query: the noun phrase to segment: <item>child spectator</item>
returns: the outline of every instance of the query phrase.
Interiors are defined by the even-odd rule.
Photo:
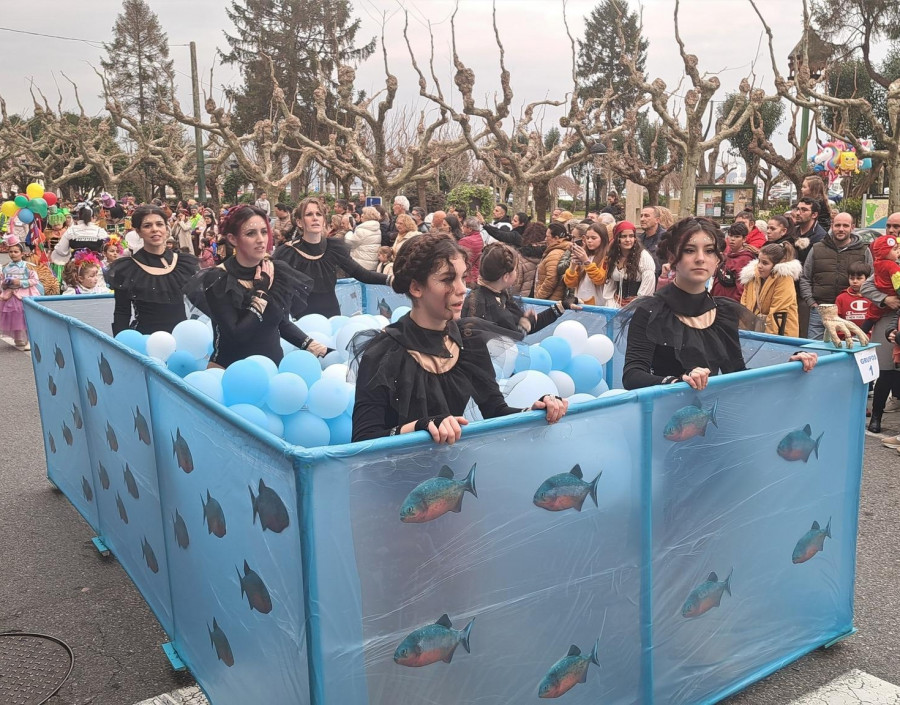
[[[799,323],[797,299],[795,285],[802,272],[802,266],[796,258],[795,250],[790,243],[770,243],[761,249],[758,260],[750,262],[740,273],[740,279],[745,287],[740,302],[761,319],[765,320],[764,329],[767,334],[799,337]]]
[[[101,275],[101,263],[96,254],[88,250],[80,250],[74,254],[70,262],[66,264],[64,272],[64,281],[68,286],[62,295],[81,295],[108,294],[110,291]]]
[[[724,296],[740,302],[744,287],[740,277],[742,270],[759,254],[757,249],[747,245],[748,228],[743,222],[736,222],[730,226],[726,237],[727,247],[725,258],[720,264],[716,271],[711,292],[712,296]]]
[[[15,235],[10,235],[6,239],[10,261],[2,269],[2,284],[0,284],[0,332],[12,337],[17,348],[24,351],[30,350],[22,300],[27,297],[38,296],[40,292],[38,286],[39,280],[35,269],[27,264],[24,259],[24,247]]]
[[[872,268],[865,262],[851,262],[848,269],[849,287],[837,297],[836,302],[838,314],[842,319],[853,322],[862,328],[872,302],[860,294],[860,288],[872,273]]]
[[[874,262],[874,285],[881,292],[889,296],[895,296],[900,294],[900,265],[897,261],[900,256],[900,244],[894,236],[890,235],[879,236],[871,245]],[[870,306],[864,322],[860,327],[867,333],[871,331],[884,312],[882,307]]]
[[[112,236],[108,242],[104,246],[102,251],[104,258],[101,264],[101,268],[104,276],[105,276],[109,265],[120,257],[124,252],[120,239],[116,236]]]
[[[391,246],[382,246],[378,248],[377,257],[378,263],[374,271],[388,275],[393,275],[393,258],[394,252]]]
[[[211,268],[216,266],[215,254],[213,250],[212,244],[209,238],[203,238],[201,241],[201,246],[199,260],[201,269]]]

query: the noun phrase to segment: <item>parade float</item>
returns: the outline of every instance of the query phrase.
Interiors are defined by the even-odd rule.
[[[806,342],[742,332],[746,371],[712,379],[700,394],[681,384],[619,393],[573,404],[562,422],[548,427],[540,411],[472,423],[454,446],[436,446],[424,432],[360,443],[306,447],[291,444],[219,403],[169,370],[166,365],[108,336],[113,303],[109,296],[29,299],[26,306],[49,478],[94,529],[98,547],[115,555],[168,634],[167,654],[189,669],[214,705],[253,703],[335,705],[522,703],[560,697],[570,703],[714,703],[815,649],[852,634],[856,543],[869,353],[821,348],[819,365],[808,375],[786,359]],[[387,289],[343,282],[338,292],[344,314],[372,314],[407,303]],[[581,322],[589,334],[616,335],[611,311],[587,307],[560,320]],[[602,370],[608,387],[621,387],[621,350]]]

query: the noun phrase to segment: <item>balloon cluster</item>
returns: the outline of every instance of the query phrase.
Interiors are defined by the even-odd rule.
[[[612,359],[615,346],[607,336],[601,334],[589,335],[580,321],[568,320],[558,324],[551,335],[537,344],[510,346],[492,342],[490,346],[499,384],[508,404],[513,407],[526,408],[547,393],[568,399],[570,404],[591,401],[598,397],[620,394],[625,390],[610,390],[604,378],[604,365]]]
[[[819,173],[827,173],[830,185],[839,177],[857,174],[862,170],[868,170],[872,168],[872,158],[858,159],[854,146],[840,140],[833,140],[819,146],[819,152],[809,160],[813,171]],[[861,140],[860,145],[867,150],[874,149],[874,143],[870,140]]]
[[[56,208],[57,198],[53,192],[45,192],[43,187],[37,183],[30,183],[26,189],[26,193],[17,195],[13,200],[3,202],[0,206],[0,213],[11,219],[16,219],[23,224],[28,225],[34,222],[36,215],[45,220],[51,208]]]

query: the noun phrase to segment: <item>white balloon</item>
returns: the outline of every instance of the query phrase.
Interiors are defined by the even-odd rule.
[[[199,359],[207,356],[209,347],[213,340],[213,334],[210,326],[206,323],[199,320],[188,319],[177,324],[171,333],[176,341],[177,350],[186,350],[194,357]]]
[[[347,362],[349,358],[348,353],[344,350],[334,350],[320,359],[323,370],[327,369],[329,366],[337,364],[342,364]]]
[[[167,361],[171,354],[175,352],[177,346],[175,338],[171,333],[164,331],[158,331],[149,335],[147,339],[147,355],[163,362]]]
[[[600,398],[612,397],[621,395],[629,393],[629,390],[623,389],[614,388],[607,391],[600,395]]]
[[[309,335],[315,332],[323,333],[327,335],[332,335],[332,328],[329,319],[320,314],[314,313],[302,316],[297,323],[300,328]]]
[[[329,333],[325,333],[315,330],[311,332],[305,331],[312,339],[324,345],[329,348],[334,348],[335,344],[334,337]]]
[[[586,348],[584,352],[596,358],[602,364],[606,364],[614,356],[614,344],[608,337],[602,334],[596,334],[590,336],[587,340]]]
[[[551,378],[546,374],[533,370],[526,370],[515,375],[506,382],[504,394],[508,405],[517,408],[529,408],[545,394],[559,395],[558,389]]]
[[[390,324],[390,320],[384,316],[379,314],[374,316],[374,317],[378,324],[381,329],[385,327]]]
[[[601,381],[593,388],[586,392],[596,397],[600,396],[610,390],[605,380],[601,379]]]
[[[330,378],[337,379],[344,382],[348,381],[349,369],[348,365],[341,363],[337,364],[333,364],[326,368],[322,373],[322,378]]]
[[[359,317],[354,317],[341,328],[334,337],[334,345],[330,347],[340,350],[346,350],[354,336],[358,333],[366,330],[370,330],[375,327],[372,321],[361,316]]]
[[[391,322],[393,323],[400,319],[404,315],[410,312],[411,308],[408,306],[398,306],[393,312],[391,316]]]
[[[274,361],[267,357],[262,355],[253,355],[246,358],[247,359],[256,361],[267,373],[270,379],[278,373],[278,368]]]
[[[553,334],[566,340],[569,344],[572,350],[573,355],[583,354],[586,351],[588,336],[586,329],[581,323],[575,320],[566,320],[557,325]]]
[[[575,384],[571,377],[563,371],[553,370],[548,375],[556,385],[560,396],[564,398],[568,398],[575,394]]]
[[[337,316],[334,316],[329,319],[330,321],[331,330],[332,334],[336,334],[339,329],[351,319],[348,316],[341,315]]]
[[[570,396],[567,400],[570,405],[593,401],[596,399],[593,395],[586,393],[580,393]]]

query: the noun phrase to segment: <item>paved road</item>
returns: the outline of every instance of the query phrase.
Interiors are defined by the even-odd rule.
[[[0,511],[0,630],[36,631],[62,637],[76,653],[76,669],[58,696],[49,701],[54,705],[128,705],[192,684],[190,675],[173,673],[159,646],[166,636],[115,559],[102,560],[91,545],[92,531],[61,494],[48,483],[30,357],[0,341],[0,380],[6,401],[0,408],[0,423],[4,441],[11,440],[0,461]],[[827,651],[817,651],[727,701],[728,705],[773,705],[790,702],[855,667],[892,683],[900,683],[900,610],[898,606],[900,563],[900,456],[868,438],[861,508],[856,611],[858,634]],[[900,432],[900,414],[886,415],[886,424]]]

